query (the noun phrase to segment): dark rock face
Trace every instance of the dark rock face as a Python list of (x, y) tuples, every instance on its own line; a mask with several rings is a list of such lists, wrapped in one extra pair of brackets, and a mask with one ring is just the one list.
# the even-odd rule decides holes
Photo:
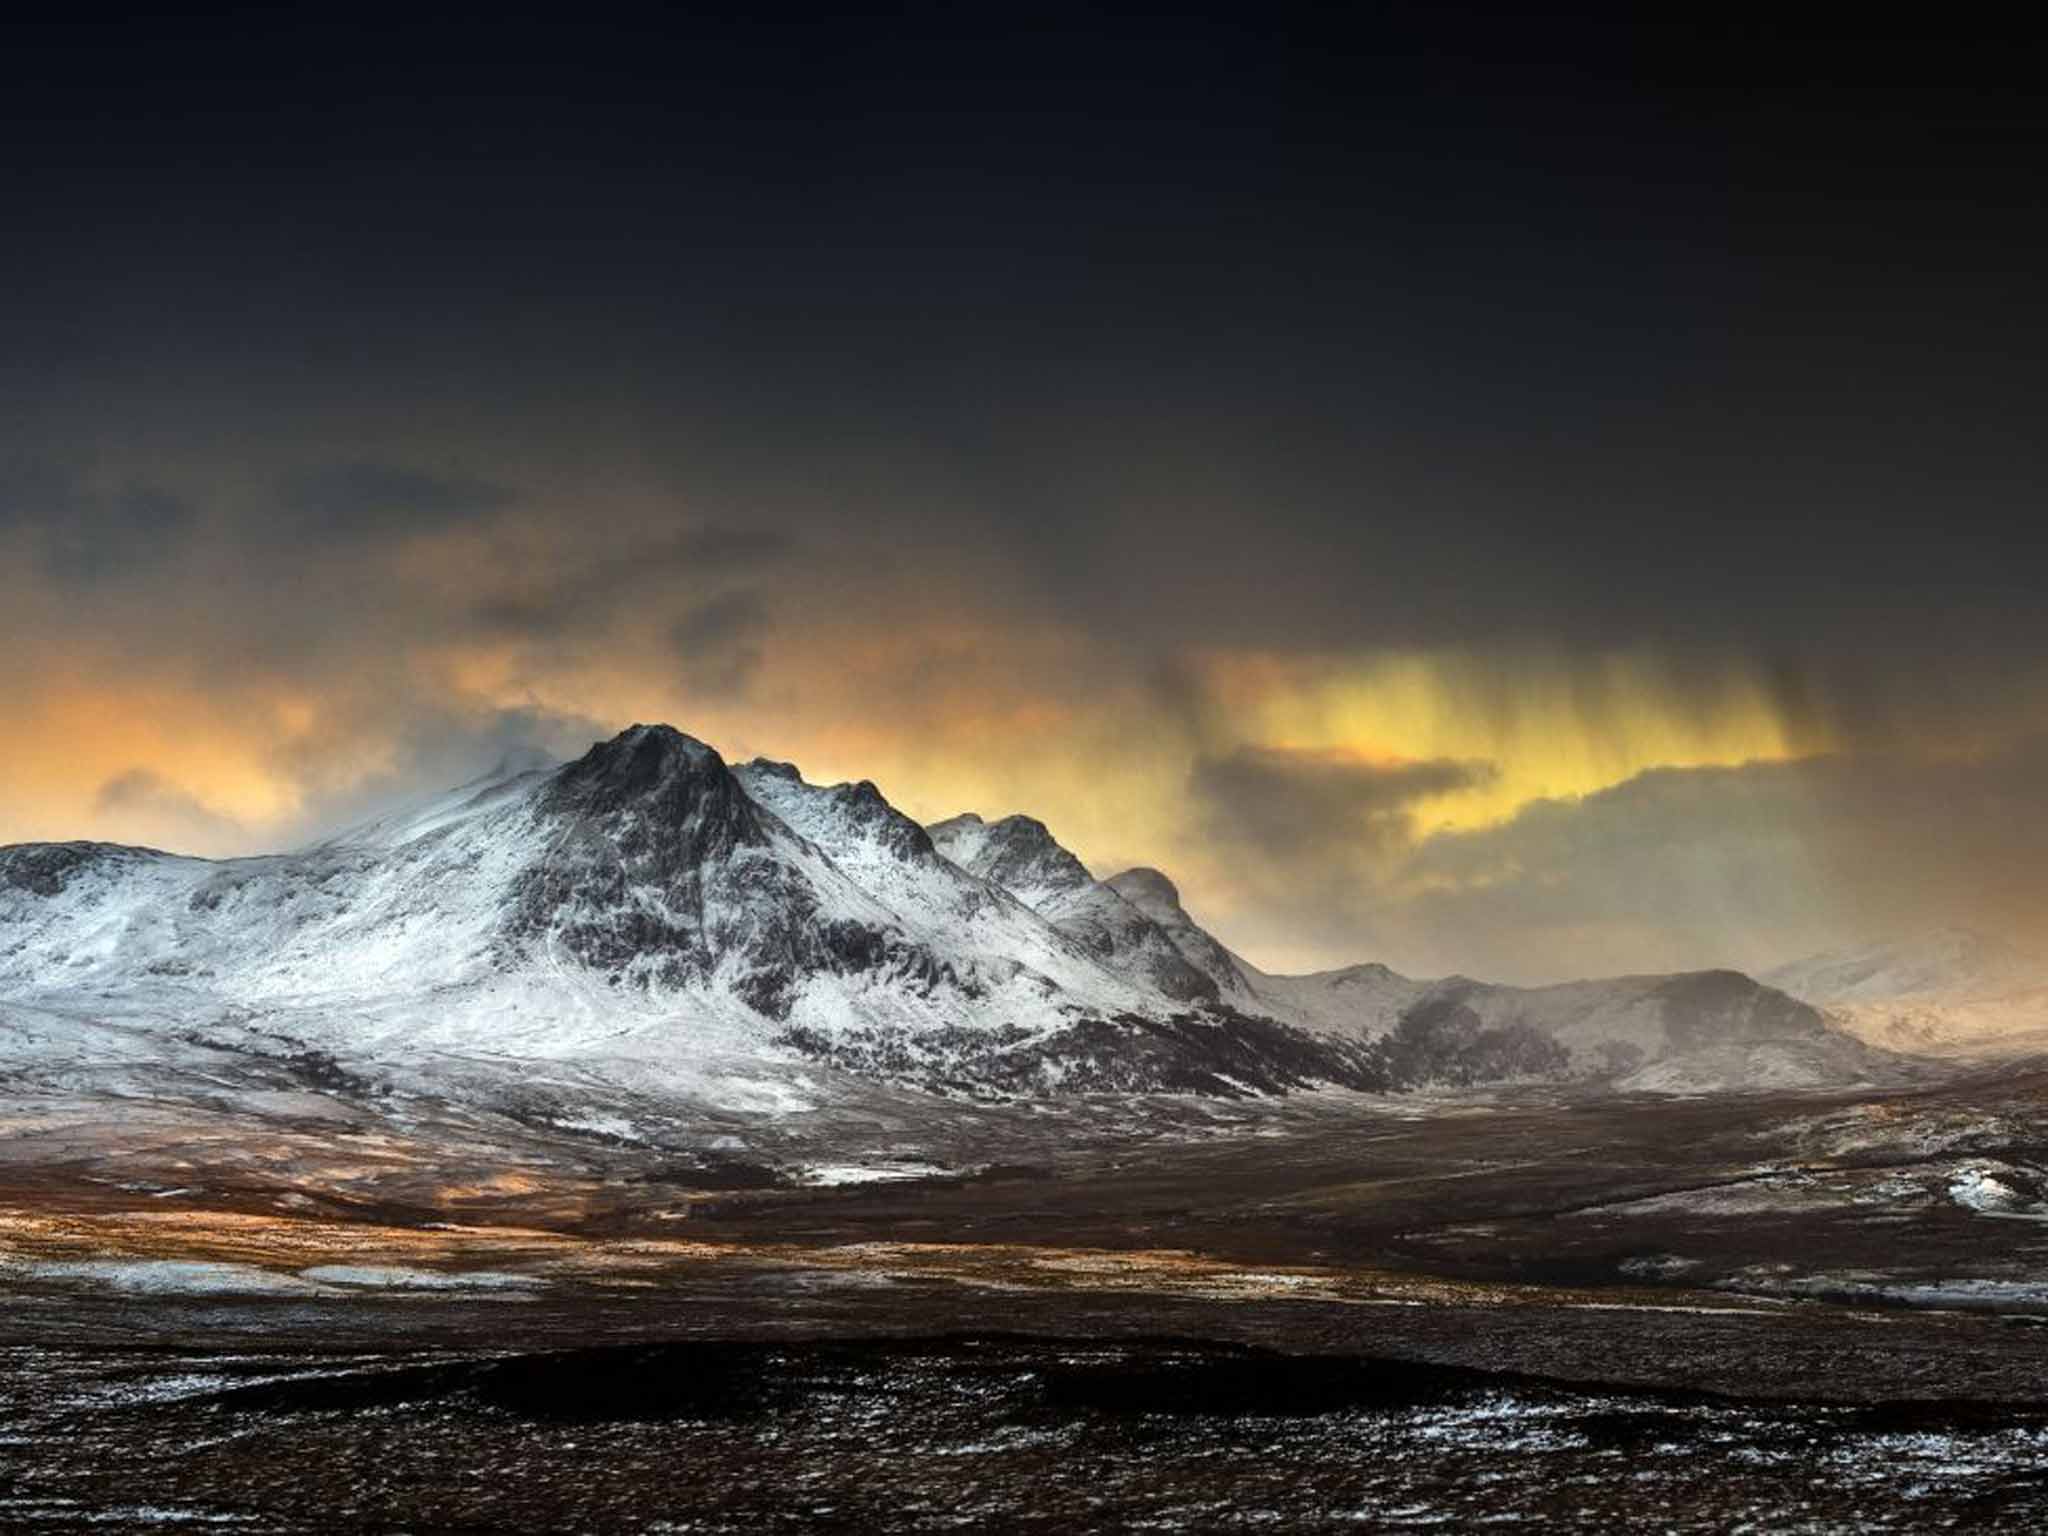
[(1174, 915), (1185, 917), (1178, 888), (1163, 872), (1151, 867), (1139, 866), (1124, 871), (1104, 883), (1149, 916), (1162, 921)]
[(635, 726), (615, 739), (598, 745), (554, 775), (536, 804), (542, 812), (606, 825), (627, 860), (654, 861), (644, 872), (658, 875), (710, 859), (727, 857), (740, 846), (764, 846), (767, 840), (751, 802), (715, 750), (666, 726)]
[[(553, 776), (535, 802), (535, 815), (560, 827), (545, 857), (521, 876), (508, 926), (511, 937), (557, 946), (591, 968), (673, 984), (704, 976), (733, 938), (707, 910), (707, 900), (731, 879), (734, 854), (767, 844), (753, 807), (713, 750), (665, 727), (635, 727), (611, 741), (600, 744)], [(797, 892), (768, 889), (758, 893), (771, 902), (795, 897)]]
[(1055, 901), (1042, 910), (1062, 931), (1088, 945), (1106, 964), (1135, 971), (1154, 989), (1178, 1003), (1212, 1003), (1220, 1000), (1216, 983), (1187, 960), (1160, 926), (1107, 888), (1092, 883)]
[(856, 783), (833, 786), (826, 792), (831, 796), (835, 810), (850, 821), (868, 829), (877, 842), (895, 857), (907, 861), (935, 858), (937, 854), (932, 838), (925, 828), (890, 805), (872, 781), (862, 780)]
[(1179, 1093), (1235, 1098), (1330, 1086), (1370, 1092), (1474, 1085), (1516, 1079), (1561, 1079), (1570, 1074), (1570, 1052), (1528, 1025), (1488, 1026), (1455, 1001), (1441, 1000), (1415, 1008), (1387, 1038), (1367, 1043), (1332, 1040), (1222, 1007), (1152, 1018), (1133, 1015), (1081, 1020), (1048, 1035), (1020, 1030), (957, 1029), (923, 1033), (861, 1030), (830, 1037), (800, 1029), (782, 1036), (782, 1043), (831, 1065), (931, 1091), (977, 1096), (1061, 1093)]
[(1670, 1050), (1675, 1053), (1726, 1045), (1771, 1040), (1828, 1038), (1831, 1034), (1820, 1011), (1737, 971), (1717, 970), (1676, 975), (1659, 986), (1653, 995), (1662, 1013)]
[(1465, 1086), (1517, 1078), (1548, 1078), (1565, 1076), (1571, 1068), (1571, 1053), (1553, 1038), (1522, 1022), (1489, 1026), (1456, 996), (1430, 997), (1406, 1011), (1391, 1033), (1367, 1047), (1389, 1086), (1400, 1088), (1423, 1086)]
[(1083, 1020), (1047, 1035), (1016, 1029), (954, 1029), (917, 1033), (863, 1029), (831, 1036), (793, 1029), (780, 1042), (829, 1065), (935, 1092), (983, 1098), (1061, 1093), (1184, 1093), (1236, 1099), (1327, 1085), (1374, 1091), (1388, 1086), (1368, 1049), (1313, 1037), (1270, 1020), (1211, 1009), (1158, 1019), (1133, 1015)]
[(106, 862), (133, 862), (152, 857), (151, 851), (114, 844), (86, 842), (24, 844), (0, 849), (0, 884), (50, 898), (61, 894), (71, 879), (82, 870)]
[(777, 856), (769, 822), (714, 750), (667, 727), (635, 727), (559, 771), (535, 801), (535, 815), (560, 827), (548, 854), (520, 879), (507, 939), (528, 948), (562, 952), (619, 983), (676, 986), (728, 971), (737, 996), (766, 1017), (787, 1017), (794, 991), (808, 974), (870, 972), (922, 993), (953, 978), (952, 969), (890, 928), (822, 911), (819, 894), (799, 870)]

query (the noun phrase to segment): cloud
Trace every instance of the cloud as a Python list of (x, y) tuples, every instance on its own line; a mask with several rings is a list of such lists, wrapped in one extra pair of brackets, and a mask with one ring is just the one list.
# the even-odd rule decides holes
[(109, 826), (132, 829), (126, 835), (181, 850), (194, 848), (215, 849), (231, 844), (245, 832), (237, 820), (213, 810), (189, 790), (150, 769), (137, 766), (103, 781), (94, 796), (94, 810)]
[(293, 515), (294, 532), (337, 540), (358, 540), (445, 528), (500, 511), (515, 499), (507, 486), (475, 478), (438, 474), (395, 463), (364, 460), (323, 465), (288, 475), (280, 491), (281, 502)]
[(1248, 749), (1201, 759), (1191, 777), (1187, 830), (1176, 849), (1194, 910), (1213, 900), (1226, 938), (1253, 953), (1311, 966), (1377, 959), (1414, 974), (1466, 973), (1523, 982), (1724, 965), (1758, 971), (1827, 948), (1952, 924), (1981, 930), (2048, 954), (2048, 736), (2025, 736), (1974, 751), (1903, 746), (1727, 765), (1651, 768), (1589, 794), (1535, 798), (1492, 825), (1431, 828), (1420, 808), (1430, 799), (1488, 783), (1489, 765), (1455, 760), (1370, 765), (1323, 754)]
[(613, 728), (586, 715), (539, 706), (500, 707), (423, 692), (402, 698), (360, 697), (349, 708), (332, 710), (319, 729), (300, 735), (273, 753), (270, 765), (279, 778), (298, 787), (302, 802), (290, 825), (276, 835), (284, 841), (305, 840), (337, 831), (419, 797), (439, 793), (502, 764), (567, 759), (613, 733)]
[(1406, 841), (1412, 826), (1411, 808), (1420, 801), (1487, 783), (1497, 772), (1490, 763), (1448, 760), (1377, 762), (1336, 751), (1308, 751), (1246, 746), (1225, 755), (1199, 757), (1191, 768), (1189, 786), (1207, 834), (1284, 860), (1320, 849), (1341, 848), (1347, 858), (1362, 845), (1375, 848)]
[(763, 660), (760, 639), (770, 627), (767, 607), (759, 593), (748, 590), (727, 593), (693, 606), (669, 628), (669, 642), (683, 664), (686, 681), (693, 691), (716, 697), (729, 697), (743, 693)]
[(83, 497), (76, 477), (44, 458), (21, 454), (0, 463), (0, 528), (39, 526), (73, 513)]
[(1646, 772), (1594, 795), (1532, 803), (1500, 826), (1425, 837), (1381, 896), (1375, 924), (1418, 953), (1511, 976), (1555, 979), (1560, 973), (1727, 964), (1759, 969), (1835, 945), (1949, 924), (1980, 928), (2042, 951), (2048, 917), (2048, 739), (2029, 739), (1980, 754), (1838, 754), (1784, 762)]
[(48, 460), (22, 459), (0, 466), (0, 530), (23, 528), (46, 575), (70, 587), (88, 586), (159, 566), (175, 553), (198, 519), (188, 500), (159, 485), (137, 481), (106, 488), (93, 485), (84, 475)]
[(1312, 951), (1342, 959), (1369, 957), (1383, 885), (1417, 839), (1417, 808), (1436, 798), (1486, 785), (1497, 773), (1490, 762), (1452, 759), (1374, 760), (1343, 752), (1245, 746), (1196, 757), (1187, 777), (1189, 832), (1182, 843), (1198, 885), (1228, 890), (1238, 917), (1229, 937), (1273, 953), (1298, 956)]
[[(735, 573), (786, 565), (796, 548), (788, 532), (774, 527), (702, 523), (651, 534), (629, 532), (606, 540), (602, 535), (551, 555), (548, 560), (522, 559), (514, 581), (503, 587), (481, 586), (471, 608), (471, 617), (485, 632), (515, 639), (546, 641), (603, 630), (627, 614), (702, 592), (705, 584)], [(704, 607), (724, 600), (699, 598)]]

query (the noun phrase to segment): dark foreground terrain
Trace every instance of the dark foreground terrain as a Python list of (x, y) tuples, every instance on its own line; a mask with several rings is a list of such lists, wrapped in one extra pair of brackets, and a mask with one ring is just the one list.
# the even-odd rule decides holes
[(1903, 1092), (1638, 1100), (1505, 1091), (1402, 1101), (1330, 1094), (1276, 1102), (947, 1107), (910, 1095), (846, 1099), (801, 1122), (720, 1123), (715, 1149), (679, 1113), (670, 1130), (626, 1136), (423, 1105), (372, 1119), (279, 1106), (17, 1097), (0, 1161), (0, 1528), (30, 1530), (1338, 1530), (1531, 1524), (1617, 1530), (2048, 1529), (2048, 1079), (2014, 1071)]
[(378, 1352), (321, 1357), (264, 1352), (13, 1350), (6, 1382), (8, 1483), (0, 1493), (0, 1518), (19, 1529), (84, 1529), (764, 1531), (791, 1530), (1357, 1530), (1524, 1525), (1701, 1530), (2037, 1529), (2048, 1506), (2048, 1415), (1944, 1402), (1827, 1406), (1584, 1387), (1375, 1357), (1296, 1356), (1184, 1339), (1051, 1340), (1002, 1335), (857, 1342), (639, 1344), (538, 1353)]

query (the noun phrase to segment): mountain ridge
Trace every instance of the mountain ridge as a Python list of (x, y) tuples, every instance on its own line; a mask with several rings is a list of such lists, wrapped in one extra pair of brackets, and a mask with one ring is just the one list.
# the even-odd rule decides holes
[(1188, 915), (1169, 876), (1143, 866), (1100, 881), (1034, 817), (962, 815), (921, 827), (868, 780), (813, 786), (794, 765), (760, 758), (732, 767), (712, 746), (665, 725), (640, 724), (554, 768), (515, 758), (461, 786), (292, 853), (212, 861), (103, 844), (39, 844), (0, 849), (0, 998), (61, 1007), (93, 994), (161, 1027), (253, 1013), (336, 1054), (475, 1051), (571, 1061), (622, 1056), (677, 1073), (715, 1056), (782, 1073), (795, 1060), (948, 1093), (1015, 1095), (1085, 1092), (1282, 1093), (1319, 1085), (1372, 1090), (1532, 1077), (1616, 1082), (1673, 1057), (1778, 1043), (1814, 1059), (1814, 1080), (1882, 1073), (1885, 1062), (1832, 1030), (1819, 1011), (1737, 972), (1615, 978), (1524, 990), (1457, 978), (1418, 982), (1373, 963), (1305, 977), (1270, 977), (1234, 955)]
[(1766, 981), (1823, 1010), (1842, 1030), (1877, 1047), (1936, 1057), (1996, 1057), (2048, 1051), (2048, 964), (2009, 942), (1963, 928), (1950, 927), (1826, 951), (1766, 971)]

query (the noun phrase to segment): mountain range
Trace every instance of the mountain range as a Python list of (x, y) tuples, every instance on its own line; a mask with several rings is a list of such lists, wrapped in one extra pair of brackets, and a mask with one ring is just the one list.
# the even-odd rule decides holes
[(1171, 1092), (1240, 1097), (1322, 1087), (1383, 1091), (1535, 1078), (1662, 1092), (1885, 1080), (1898, 1060), (1838, 1029), (1805, 974), (1760, 981), (1730, 970), (1624, 977), (1534, 988), (1404, 977), (1374, 963), (1300, 977), (1266, 975), (1194, 921), (1167, 875), (1141, 867), (1100, 880), (1038, 820), (965, 814), (925, 826), (893, 807), (872, 782), (811, 784), (788, 762), (727, 763), (712, 747), (664, 725), (636, 725), (564, 765), (519, 757), (458, 788), (286, 855), (214, 860), (91, 842), (0, 848), (0, 1018), (14, 1038), (0, 1065), (77, 1051), (94, 1031), (118, 1030), (129, 1057), (162, 1041), (224, 1049), (278, 1041), (349, 1071), (426, 1060), (453, 1079), (470, 1063), (540, 1062), (665, 1080), (745, 1082), (754, 1099), (772, 1103), (780, 1077), (824, 1070), (967, 1099)]
[(1785, 992), (1820, 1007), (1837, 1027), (1878, 1047), (1920, 1055), (1959, 1058), (2007, 1056), (2048, 1051), (2048, 965), (2007, 942), (1965, 929), (1945, 928), (1823, 953), (1767, 972), (1764, 979)]

